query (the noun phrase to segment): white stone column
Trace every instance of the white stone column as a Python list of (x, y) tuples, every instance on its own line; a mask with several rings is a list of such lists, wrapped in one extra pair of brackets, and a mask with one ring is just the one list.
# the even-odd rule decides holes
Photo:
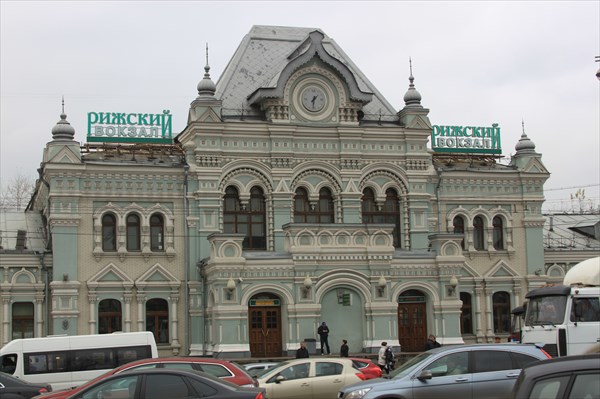
[(492, 297), (492, 293), (493, 289), (490, 287), (486, 287), (484, 291), (485, 298), (486, 304), (486, 315), (487, 325), (486, 334), (489, 338), (494, 336), (493, 325), (493, 310), (492, 308), (493, 304)]
[(133, 294), (131, 293), (126, 293), (123, 295), (125, 306), (125, 310), (123, 320), (123, 328), (125, 332), (131, 332), (131, 302), (133, 298)]
[(43, 335), (44, 318), (43, 309), (44, 297), (43, 293), (41, 294), (36, 294), (35, 325), (35, 337), (42, 337)]
[(98, 334), (97, 325), (97, 320), (96, 309), (98, 300), (98, 296), (96, 294), (95, 290), (90, 292), (88, 295), (89, 317), (88, 323), (89, 333), (92, 334)]
[(2, 294), (2, 306), (3, 310), (2, 315), (3, 339), (2, 346), (10, 341), (12, 338), (10, 335), (10, 321), (9, 317), (10, 313), (9, 311), (10, 299), (10, 294)]
[(145, 313), (144, 310), (144, 306), (146, 299), (146, 295), (143, 293), (138, 293), (137, 296), (137, 331), (145, 331), (144, 322), (144, 317)]
[[(474, 291), (475, 293), (475, 303), (474, 303), (476, 330), (477, 341), (479, 342), (483, 337), (482, 325), (483, 321), (482, 316), (482, 310), (484, 305), (482, 302), (483, 289), (481, 286), (477, 286)], [(477, 284), (481, 284), (480, 280)]]
[(180, 346), (178, 336), (178, 309), (179, 293), (171, 293), (170, 299), (171, 305), (170, 317), (171, 321), (171, 329), (170, 333), (171, 341), (171, 346), (173, 347), (173, 351), (179, 351)]

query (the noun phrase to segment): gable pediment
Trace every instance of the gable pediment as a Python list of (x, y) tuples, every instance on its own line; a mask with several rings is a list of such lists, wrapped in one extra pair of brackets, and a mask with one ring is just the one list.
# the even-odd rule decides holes
[(197, 120), (197, 121), (202, 122), (212, 123), (221, 122), (220, 116), (216, 114), (212, 108), (208, 108), (205, 112), (201, 114)]
[(540, 173), (545, 174), (549, 173), (548, 171), (542, 163), (538, 158), (531, 158), (527, 164), (523, 169), (525, 172), (530, 173)]
[(464, 265), (461, 269), (460, 275), (461, 279), (464, 279), (477, 278), (482, 276), (470, 265), (469, 265), (466, 261)]
[(488, 271), (485, 275), (485, 277), (498, 278), (516, 277), (519, 274), (515, 270), (503, 261), (501, 260)]
[(73, 152), (73, 150), (69, 147), (66, 146), (62, 148), (57, 153), (50, 157), (47, 162), (51, 163), (55, 163), (80, 164), (81, 162), (79, 156)]
[(136, 280), (135, 285), (141, 288), (154, 287), (176, 286), (178, 287), (181, 283), (179, 279), (178, 279), (164, 267), (160, 264), (156, 263), (143, 274), (140, 278)]
[(131, 288), (133, 285), (133, 280), (123, 271), (117, 266), (111, 263), (110, 263), (90, 278), (87, 283), (87, 286), (92, 289), (99, 288)]

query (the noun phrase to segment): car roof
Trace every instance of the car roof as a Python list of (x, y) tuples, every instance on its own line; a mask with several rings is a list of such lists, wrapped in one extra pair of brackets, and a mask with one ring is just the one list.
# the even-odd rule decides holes
[(179, 361), (183, 361), (193, 363), (214, 363), (226, 365), (232, 364), (232, 362), (225, 360), (212, 358), (200, 357), (174, 356), (170, 357), (149, 358), (136, 360), (127, 364), (132, 365), (153, 363), (174, 362)]
[(481, 350), (490, 349), (503, 350), (526, 351), (535, 351), (535, 349), (542, 349), (542, 347), (536, 344), (530, 344), (510, 343), (492, 343), (470, 344), (466, 344), (446, 345), (436, 348), (427, 351), (432, 353), (449, 352), (457, 350), (463, 351), (472, 350)]
[(146, 369), (142, 369), (128, 370), (118, 374), (115, 374), (104, 380), (98, 383), (106, 382), (109, 378), (112, 379), (116, 379), (125, 376), (129, 375), (152, 374), (170, 374), (194, 376), (200, 376), (212, 381), (212, 382), (226, 386), (230, 388), (240, 388), (238, 385), (234, 384), (205, 372), (194, 370), (169, 369), (161, 368), (157, 369), (155, 368), (150, 368)]
[(524, 376), (531, 378), (536, 378), (543, 375), (567, 373), (575, 371), (592, 370), (598, 370), (600, 367), (600, 353), (591, 354), (560, 357), (536, 362), (526, 365), (523, 369)]

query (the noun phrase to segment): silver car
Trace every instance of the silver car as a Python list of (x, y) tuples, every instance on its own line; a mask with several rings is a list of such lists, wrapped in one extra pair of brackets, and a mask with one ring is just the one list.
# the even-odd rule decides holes
[(507, 343), (505, 344), (484, 344), (447, 346), (431, 350), (418, 355), (391, 372), (387, 379), (374, 379), (346, 386), (338, 394), (339, 399), (388, 399), (392, 398), (413, 399), (445, 399), (449, 398), (472, 399), (504, 399), (509, 397), (522, 368), (529, 363), (550, 358), (548, 354), (536, 345)]

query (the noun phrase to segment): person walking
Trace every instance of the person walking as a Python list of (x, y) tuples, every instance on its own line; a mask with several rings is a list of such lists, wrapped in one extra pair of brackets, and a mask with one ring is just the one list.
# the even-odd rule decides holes
[(348, 357), (349, 355), (349, 346), (347, 345), (347, 341), (348, 340), (344, 339), (342, 340), (342, 344), (340, 348), (340, 357)]
[(300, 343), (300, 347), (301, 348), (297, 349), (296, 355), (296, 358), (309, 358), (309, 353), (304, 341)]
[(317, 331), (320, 338), (321, 350), (321, 355), (324, 355), (324, 347), (328, 348), (327, 349), (327, 353), (328, 355), (331, 353), (330, 348), (328, 341), (328, 336), (330, 331), (328, 325), (327, 327), (326, 322), (322, 322)]
[(381, 346), (378, 352), (378, 358), (377, 363), (380, 368), (383, 372), (381, 373), (386, 372), (386, 358), (387, 342), (385, 341), (381, 343)]
[(387, 346), (385, 352), (385, 367), (386, 371), (388, 374), (394, 369), (395, 361), (395, 357), (391, 346)]
[(425, 349), (423, 350), (427, 351), (436, 348), (441, 347), (441, 345), (440, 343), (436, 341), (436, 339), (435, 335), (431, 334), (430, 334), (425, 345)]

